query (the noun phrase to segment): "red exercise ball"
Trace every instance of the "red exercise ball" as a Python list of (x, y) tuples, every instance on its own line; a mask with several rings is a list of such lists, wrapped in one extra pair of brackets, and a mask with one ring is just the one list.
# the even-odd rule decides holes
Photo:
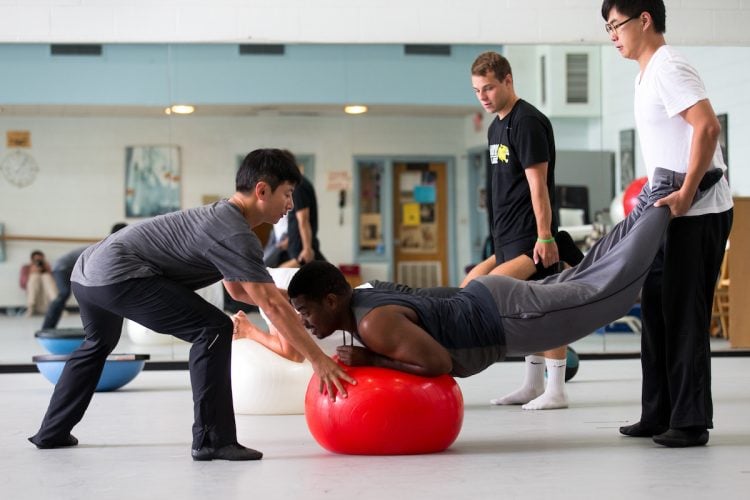
[(624, 215), (627, 216), (635, 207), (637, 205), (638, 197), (642, 190), (648, 179), (647, 177), (640, 177), (631, 182), (626, 189), (623, 196)]
[(347, 367), (346, 371), (358, 382), (347, 386), (348, 397), (331, 401), (328, 395), (319, 392), (319, 379), (316, 374), (310, 379), (305, 398), (305, 415), (308, 427), (315, 440), (324, 448), (335, 453), (361, 455), (397, 455), (433, 453), (445, 450), (454, 442), (460, 432), (463, 420), (463, 399), (460, 387), (450, 375), (428, 378), (389, 369), (372, 367)]

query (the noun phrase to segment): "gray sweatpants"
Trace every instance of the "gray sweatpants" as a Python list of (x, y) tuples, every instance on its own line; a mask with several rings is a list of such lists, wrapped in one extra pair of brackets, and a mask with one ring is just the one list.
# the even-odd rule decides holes
[[(628, 217), (597, 243), (577, 266), (540, 281), (521, 281), (502, 276), (484, 276), (476, 279), (489, 289), (495, 300), (502, 319), (506, 339), (507, 355), (525, 355), (550, 349), (570, 343), (625, 315), (635, 302), (663, 238), (670, 219), (669, 207), (653, 207), (655, 201), (679, 189), (684, 179), (684, 174), (657, 168), (651, 187), (647, 182), (639, 196), (637, 205)], [(712, 178), (721, 173), (712, 172), (713, 177), (702, 184), (703, 190), (699, 190), (698, 198), (717, 181)]]

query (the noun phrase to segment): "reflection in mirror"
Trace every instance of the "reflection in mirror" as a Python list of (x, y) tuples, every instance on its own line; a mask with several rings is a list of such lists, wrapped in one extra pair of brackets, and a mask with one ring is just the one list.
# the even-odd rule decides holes
[[(238, 45), (102, 45), (100, 53), (53, 55), (50, 45), (0, 45), (0, 64), (11, 69), (0, 82), (0, 126), (6, 138), (0, 145), (0, 160), (19, 150), (33, 161), (13, 168), (33, 172), (32, 181), (20, 187), (7, 166), (0, 181), (0, 219), (5, 236), (0, 242), (0, 364), (28, 363), (32, 355), (44, 352), (33, 336), (43, 318), (23, 318), (27, 297), (19, 285), (19, 271), (33, 249), (42, 249), (51, 262), (72, 249), (104, 237), (114, 221), (134, 222), (155, 212), (153, 199), (146, 210), (128, 190), (128, 167), (138, 155), (160, 154), (166, 160), (160, 164), (173, 181), (171, 194), (182, 209), (232, 194), (237, 157), (257, 147), (283, 147), (315, 158), (315, 183), (322, 222), (318, 235), (329, 261), (352, 264), (360, 249), (378, 253), (377, 206), (361, 196), (364, 186), (334, 184), (331, 179), (355, 179), (356, 157), (435, 156), (455, 158), (456, 172), (449, 185), (456, 224), (456, 250), (450, 261), (457, 276), (474, 260), (475, 218), (487, 216), (477, 210), (479, 191), (475, 181), (469, 182), (469, 161), (486, 148), (486, 130), (491, 117), (483, 115), (470, 88), (469, 68), (475, 56), (486, 49), (504, 52), (513, 65), (517, 93), (549, 115), (554, 127), (558, 152), (557, 183), (588, 188), (588, 208), (581, 222), (588, 224), (609, 210), (612, 197), (621, 191), (619, 131), (634, 128), (631, 104), (634, 69), (608, 46), (449, 46), (448, 55), (407, 54), (403, 45), (289, 45), (276, 52), (243, 51)], [(744, 131), (729, 82), (716, 71), (704, 71), (716, 113), (727, 113), (734, 134)], [(591, 337), (587, 350), (638, 350), (638, 335), (615, 333)], [(689, 56), (697, 65), (746, 60), (746, 49), (713, 47), (710, 52), (696, 48)], [(125, 343), (116, 350), (149, 353), (152, 360), (187, 360), (187, 346), (172, 343), (142, 348)], [(362, 265), (363, 279), (389, 275), (389, 262), (373, 262)], [(60, 320), (60, 328), (81, 326), (71, 297), (69, 313)], [(342, 113), (345, 104), (368, 104), (369, 112), (355, 116)], [(193, 105), (193, 114), (165, 114), (165, 109), (176, 104)], [(742, 158), (742, 148), (729, 138), (733, 158)], [(738, 168), (731, 181), (741, 188), (746, 181)], [(636, 146), (635, 175), (643, 173)], [(339, 206), (342, 186), (351, 202)], [(357, 222), (374, 212), (367, 227)]]

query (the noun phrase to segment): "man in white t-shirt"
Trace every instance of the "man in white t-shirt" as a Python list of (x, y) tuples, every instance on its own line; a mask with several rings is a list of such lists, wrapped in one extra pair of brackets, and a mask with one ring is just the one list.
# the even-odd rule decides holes
[(662, 0), (604, 0), (601, 10), (610, 39), (623, 57), (637, 61), (640, 69), (635, 82), (635, 118), (649, 181), (657, 167), (687, 174), (682, 188), (656, 203), (669, 207), (673, 215), (661, 250), (655, 260), (642, 290), (643, 333), (641, 358), (643, 375), (641, 418), (639, 422), (619, 428), (622, 434), (634, 437), (652, 437), (654, 442), (669, 447), (706, 445), (713, 415), (710, 381), (710, 360), (709, 329), (714, 288), (732, 222), (732, 196), (724, 176), (699, 199), (695, 200), (697, 188), (710, 169), (726, 169), (718, 143), (720, 126), (698, 74), (681, 55), (665, 42), (665, 7)]

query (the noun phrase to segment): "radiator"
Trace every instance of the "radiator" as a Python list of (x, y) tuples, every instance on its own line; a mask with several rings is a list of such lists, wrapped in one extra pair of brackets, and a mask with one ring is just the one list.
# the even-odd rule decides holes
[(440, 261), (408, 261), (398, 263), (396, 282), (417, 288), (435, 287), (441, 286), (442, 281)]

